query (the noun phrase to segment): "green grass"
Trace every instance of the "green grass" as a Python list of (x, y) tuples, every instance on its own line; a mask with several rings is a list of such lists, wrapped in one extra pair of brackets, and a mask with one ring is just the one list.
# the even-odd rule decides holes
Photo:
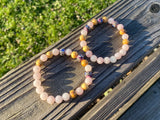
[(5, 73), (14, 68), (23, 62), (27, 60), (42, 50), (55, 42), (83, 23), (111, 4), (117, 0), (0, 0), (0, 67), (1, 65), (0, 72), (0, 77), (2, 77)]

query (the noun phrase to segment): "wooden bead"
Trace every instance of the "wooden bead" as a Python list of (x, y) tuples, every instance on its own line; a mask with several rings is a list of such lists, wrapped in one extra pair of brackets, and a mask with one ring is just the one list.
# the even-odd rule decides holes
[(87, 90), (88, 89), (88, 85), (86, 83), (82, 83), (81, 86), (81, 87), (83, 90)]
[(106, 16), (103, 16), (102, 18), (104, 23), (106, 23), (108, 20)]
[(86, 37), (84, 35), (80, 35), (79, 40), (82, 41), (86, 40)]
[(81, 63), (81, 64), (84, 68), (87, 64), (88, 66), (88, 61), (86, 60), (82, 60)]
[(94, 18), (90, 21), (95, 25), (99, 24), (98, 23), (96, 19)]
[(42, 62), (39, 58), (37, 61), (36, 59), (36, 64), (37, 66), (41, 66), (42, 64)]
[(53, 56), (52, 52), (50, 51), (49, 50), (46, 54), (48, 58), (52, 58)]
[(84, 52), (86, 52), (90, 49), (89, 48), (88, 46), (84, 46), (83, 49)]
[(75, 51), (74, 51), (71, 53), (71, 57), (75, 59), (76, 57), (77, 59), (78, 53)]
[(123, 46), (125, 44), (129, 44), (129, 40), (125, 39), (123, 39)]
[(69, 91), (71, 98), (76, 98), (77, 95), (74, 90), (70, 90), (70, 93)]

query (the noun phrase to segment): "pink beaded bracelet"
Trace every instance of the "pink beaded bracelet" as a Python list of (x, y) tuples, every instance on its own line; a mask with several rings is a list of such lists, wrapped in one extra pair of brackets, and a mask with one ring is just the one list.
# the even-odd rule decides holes
[[(105, 17), (100, 18), (96, 20), (97, 19), (93, 19), (89, 22), (87, 24), (81, 31), (81, 34), (79, 38), (81, 42), (80, 41), (80, 46), (82, 47), (84, 52), (86, 52), (86, 56), (89, 57), (92, 62), (97, 62), (99, 64), (103, 64), (103, 63), (107, 64), (112, 63), (117, 63), (115, 62), (123, 57), (121, 56), (125, 56), (127, 51), (129, 50), (129, 39), (128, 41), (129, 35), (125, 33), (124, 26), (122, 24), (118, 24), (113, 18), (106, 19), (108, 18), (104, 16)], [(115, 53), (113, 56), (109, 57), (98, 57), (95, 55), (93, 53), (89, 48), (87, 45), (86, 39), (87, 37), (88, 32), (92, 30), (93, 29), (95, 25), (105, 23), (107, 22), (112, 25), (112, 26), (117, 28), (119, 31), (120, 35), (122, 35), (122, 39), (123, 39), (122, 43), (123, 43), (122, 47), (119, 52)]]
[[(37, 59), (36, 64), (33, 68), (33, 73), (34, 71), (33, 77), (34, 79), (33, 84), (35, 88), (36, 86), (36, 92), (41, 95), (40, 96), (41, 100), (46, 100), (49, 104), (53, 104), (54, 102), (59, 104), (62, 103), (63, 100), (66, 101), (70, 100), (70, 98), (74, 98), (78, 95), (82, 95), (83, 94), (86, 89), (87, 91), (88, 86), (91, 85), (93, 80), (91, 76), (92, 70), (92, 66), (88, 64), (88, 61), (84, 59), (85, 58), (81, 55), (77, 55), (79, 54), (75, 51), (73, 51), (73, 53), (71, 49), (65, 49), (67, 50), (61, 49), (59, 50), (55, 48), (53, 50), (46, 53), (47, 54), (42, 54), (38, 60)], [(76, 59), (80, 62), (83, 67), (85, 67), (85, 81), (80, 85), (82, 86), (78, 87), (74, 90), (70, 90), (70, 92), (68, 93), (66, 92), (61, 95), (58, 95), (55, 97), (51, 95), (49, 95), (44, 91), (44, 87), (41, 84), (41, 75), (40, 70), (41, 72), (41, 67), (43, 64), (45, 62), (54, 56), (56, 56), (60, 54), (61, 56), (65, 55), (70, 56), (74, 59)]]

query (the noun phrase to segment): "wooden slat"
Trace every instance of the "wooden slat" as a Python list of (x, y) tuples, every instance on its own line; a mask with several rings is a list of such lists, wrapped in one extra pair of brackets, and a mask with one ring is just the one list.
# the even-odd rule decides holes
[[(2, 119), (73, 119), (78, 117), (84, 112), (88, 105), (107, 89), (115, 83), (121, 76), (127, 72), (141, 61), (143, 57), (151, 51), (156, 45), (160, 43), (159, 20), (160, 16), (149, 12), (150, 5), (154, 3), (154, 0), (142, 0), (124, 0), (122, 1), (120, 0), (108, 8), (104, 10), (94, 17), (98, 18), (104, 15), (116, 18), (118, 22), (123, 23), (130, 36), (131, 44), (131, 49), (123, 59), (119, 61), (115, 64), (106, 65), (102, 65), (92, 64), (94, 67), (94, 77), (95, 79), (94, 84), (90, 88), (84, 95), (77, 98), (68, 102), (60, 104), (49, 105), (45, 102), (40, 100), (39, 95), (35, 94), (35, 89), (32, 84), (33, 80), (32, 75), (32, 68), (35, 62), (34, 61), (43, 53), (56, 47), (59, 48), (71, 48), (81, 53), (85, 54), (80, 50), (78, 38), (80, 34), (80, 30), (84, 27), (84, 24), (53, 45), (47, 48), (32, 58), (30, 60), (11, 71), (0, 79), (0, 115)], [(78, 63), (72, 61), (71, 58), (63, 57), (56, 57), (47, 62), (42, 76), (47, 80), (42, 84), (48, 87), (48, 92), (54, 95), (60, 94), (73, 88), (79, 85), (83, 80), (84, 68), (80, 67)], [(89, 45), (94, 52), (98, 56), (107, 56), (112, 54), (121, 47), (121, 39), (117, 31), (113, 30), (111, 26), (107, 25), (100, 25), (89, 34), (90, 38), (88, 38)]]
[[(105, 97), (96, 105), (87, 113), (82, 117), (82, 120), (91, 119), (96, 120), (100, 119), (104, 119), (117, 120), (133, 103), (152, 85), (157, 81), (160, 76), (160, 47), (156, 52), (151, 55), (147, 60), (143, 62), (128, 76), (124, 79), (122, 83), (116, 86), (110, 94), (109, 96)], [(129, 118), (125, 117), (126, 119), (130, 119), (129, 115), (128, 117)]]

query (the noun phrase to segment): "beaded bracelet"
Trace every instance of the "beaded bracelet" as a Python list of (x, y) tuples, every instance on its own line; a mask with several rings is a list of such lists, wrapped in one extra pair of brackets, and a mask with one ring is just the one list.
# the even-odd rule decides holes
[[(53, 104), (54, 102), (59, 104), (62, 103), (63, 99), (65, 101), (67, 101), (71, 98), (75, 98), (78, 95), (82, 95), (84, 92), (84, 90), (87, 90), (88, 86), (92, 84), (92, 79), (91, 75), (92, 71), (92, 66), (88, 64), (88, 61), (84, 59), (85, 58), (81, 55), (77, 55), (79, 54), (75, 51), (71, 52), (73, 51), (70, 49), (61, 49), (59, 50), (55, 48), (51, 51), (49, 51), (45, 54), (42, 54), (38, 60), (37, 59), (36, 64), (33, 68), (33, 73), (34, 71), (33, 78), (35, 79), (33, 83), (33, 84), (36, 88), (36, 92), (41, 95), (40, 96), (40, 97), (42, 100), (46, 100), (49, 104)], [(63, 96), (58, 95), (55, 97), (51, 95), (48, 95), (44, 90), (43, 86), (41, 84), (41, 75), (40, 70), (41, 72), (41, 67), (45, 61), (46, 62), (49, 58), (52, 58), (54, 56), (58, 56), (60, 54), (61, 56), (65, 55), (70, 56), (74, 59), (78, 58), (76, 59), (80, 62), (83, 67), (85, 67), (85, 81), (80, 85), (82, 86), (78, 87), (74, 90), (70, 90), (70, 92), (68, 93), (66, 92), (61, 95)]]
[[(104, 64), (114, 63), (118, 60), (122, 58), (122, 56), (125, 56), (127, 51), (129, 50), (129, 39), (128, 41), (129, 35), (125, 33), (124, 26), (122, 24), (118, 24), (113, 18), (106, 19), (108, 18), (104, 16), (105, 17), (100, 18), (96, 20), (95, 18), (93, 19), (89, 22), (87, 24), (81, 31), (81, 34), (79, 38), (81, 42), (80, 41), (80, 46), (82, 47), (84, 52), (86, 52), (86, 56), (93, 62), (97, 62), (99, 64), (106, 63)], [(89, 32), (93, 29), (95, 25), (104, 23), (108, 23), (107, 22), (113, 26), (114, 27), (115, 27), (119, 30), (119, 34), (122, 35), (122, 39), (123, 39), (122, 43), (123, 43), (121, 50), (113, 55), (114, 56), (108, 57), (98, 57), (95, 55), (93, 55), (93, 53), (89, 48), (87, 45), (86, 39), (87, 37), (88, 32)]]

